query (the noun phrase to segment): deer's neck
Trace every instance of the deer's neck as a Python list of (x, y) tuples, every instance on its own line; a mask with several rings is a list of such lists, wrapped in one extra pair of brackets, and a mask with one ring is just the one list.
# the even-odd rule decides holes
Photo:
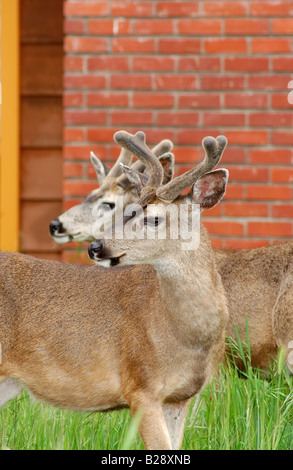
[(188, 308), (189, 314), (195, 313), (198, 308), (206, 308), (212, 302), (211, 298), (214, 294), (218, 287), (218, 279), (212, 254), (209, 250), (204, 252), (197, 250), (194, 252), (182, 252), (168, 260), (164, 259), (164, 261), (156, 263), (155, 267), (159, 277), (162, 297), (167, 304), (170, 310), (178, 312), (185, 312)]

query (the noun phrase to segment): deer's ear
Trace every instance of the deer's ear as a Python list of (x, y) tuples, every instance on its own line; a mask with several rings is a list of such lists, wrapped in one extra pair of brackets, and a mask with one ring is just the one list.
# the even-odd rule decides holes
[(104, 179), (106, 177), (110, 170), (110, 168), (105, 165), (92, 151), (90, 154), (91, 162), (95, 169), (98, 181), (100, 186), (101, 186)]
[(168, 152), (158, 157), (159, 160), (162, 166), (164, 171), (164, 175), (162, 184), (164, 185), (166, 184), (173, 179), (174, 173), (174, 156), (172, 153)]
[(138, 195), (140, 195), (142, 190), (147, 182), (148, 178), (147, 176), (121, 163), (120, 164), (121, 169), (124, 174), (125, 174), (129, 181), (131, 183), (134, 185), (137, 191)]
[(215, 206), (221, 200), (225, 193), (229, 175), (228, 170), (224, 169), (219, 169), (214, 171), (207, 173), (198, 179), (194, 184), (192, 188), (190, 196), (192, 197), (193, 202), (200, 205), (202, 210), (211, 208)]

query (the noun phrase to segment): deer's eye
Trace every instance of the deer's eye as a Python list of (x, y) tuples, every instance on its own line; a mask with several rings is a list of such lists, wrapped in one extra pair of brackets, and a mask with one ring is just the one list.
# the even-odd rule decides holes
[(115, 203), (105, 202), (102, 203), (102, 208), (105, 210), (113, 210), (115, 207)]
[(162, 220), (163, 219), (157, 216), (155, 217), (148, 217), (144, 218), (144, 225), (154, 226), (158, 226), (161, 222)]

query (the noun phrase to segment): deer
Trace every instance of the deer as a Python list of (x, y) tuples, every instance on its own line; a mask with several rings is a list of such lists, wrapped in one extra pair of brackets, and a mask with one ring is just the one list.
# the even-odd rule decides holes
[[(214, 254), (217, 266), (225, 291), (228, 304), (229, 314), (227, 329), (227, 337), (232, 338), (237, 342), (239, 338), (243, 344), (249, 342), (250, 359), (252, 367), (259, 369), (264, 372), (268, 371), (272, 362), (277, 356), (280, 347), (284, 348), (286, 365), (289, 371), (293, 374), (293, 321), (291, 317), (293, 298), (291, 293), (293, 285), (292, 276), (293, 244), (289, 241), (270, 246), (251, 249), (226, 250), (214, 249)], [(83, 204), (76, 206), (64, 214), (74, 234), (76, 225), (71, 215), (76, 211), (85, 231), (80, 230), (80, 241), (93, 241), (93, 227), (96, 217), (88, 216), (89, 212), (87, 208), (91, 199), (91, 194)], [(127, 204), (135, 202), (137, 195), (133, 179), (126, 180), (119, 172), (116, 181), (123, 178), (124, 184), (122, 190), (118, 183), (115, 187), (119, 187), (119, 195), (125, 195)], [(170, 170), (170, 160), (164, 181), (164, 185), (172, 179), (174, 160)], [(241, 357), (234, 357), (233, 360), (240, 369), (246, 367)], [(144, 168), (143, 164), (137, 166), (138, 160), (133, 167), (138, 172)], [(102, 167), (103, 163), (96, 160), (96, 164), (92, 159), (97, 169)], [(226, 348), (227, 355), (231, 355), (230, 345), (228, 341)], [(172, 150), (174, 144), (170, 143), (169, 148), (165, 147), (164, 151)], [(127, 165), (126, 161), (120, 160), (117, 165)], [(111, 197), (107, 193), (106, 200)], [(58, 218), (62, 220), (62, 216)]]
[[(0, 367), (0, 407), (26, 388), (34, 396), (55, 406), (82, 411), (101, 411), (129, 408), (132, 414), (140, 413), (139, 433), (147, 450), (167, 450), (181, 448), (185, 420), (190, 400), (199, 393), (212, 377), (222, 359), (228, 313), (223, 287), (216, 268), (211, 245), (204, 227), (200, 224), (200, 239), (198, 248), (188, 252), (181, 249), (180, 237), (153, 242), (147, 240), (142, 250), (141, 239), (119, 240), (96, 241), (88, 248), (91, 258), (118, 258), (117, 265), (107, 269), (97, 266), (83, 266), (36, 258), (20, 253), (0, 252), (0, 280), (1, 284), (0, 305), (0, 339), (2, 355)], [(130, 149), (143, 161), (150, 173), (138, 200), (144, 211), (153, 203), (182, 205), (186, 202), (203, 210), (219, 202), (225, 192), (228, 176), (226, 169), (212, 171), (221, 157), (227, 142), (224, 137), (204, 138), (205, 159), (194, 168), (163, 186), (163, 169), (161, 163), (145, 143), (145, 134), (139, 131), (134, 137), (123, 130), (114, 135), (117, 144)], [(143, 227), (156, 226), (151, 214)], [(188, 195), (181, 195), (182, 189), (192, 186)], [(192, 213), (191, 209), (188, 213), (188, 224)], [(124, 217), (120, 223), (126, 224)]]
[[(108, 225), (111, 225), (117, 209), (117, 200), (119, 197), (123, 198), (124, 207), (131, 203), (136, 201), (137, 195), (135, 187), (131, 184), (126, 176), (122, 173), (120, 164), (129, 165), (132, 160), (132, 155), (127, 149), (122, 149), (118, 158), (111, 169), (92, 152), (90, 154), (90, 159), (96, 173), (99, 187), (91, 192), (82, 203), (74, 206), (56, 218), (51, 222), (49, 227), (50, 233), (56, 243), (61, 244), (67, 243), (72, 241), (77, 242), (89, 242), (94, 240), (92, 229), (95, 219), (105, 213), (109, 215), (109, 219)], [(173, 179), (174, 167), (174, 157), (171, 151), (173, 148), (173, 143), (168, 139), (164, 139), (156, 145), (153, 149), (154, 154), (159, 158), (164, 169), (164, 184)], [(132, 168), (140, 172), (144, 172), (144, 165), (138, 160), (132, 164)]]
[[(248, 343), (251, 367), (260, 369), (265, 375), (277, 356), (281, 347), (284, 351), (285, 364), (289, 372), (293, 374), (293, 317), (292, 313), (293, 305), (293, 244), (291, 240), (283, 243), (251, 249), (233, 250), (214, 250), (217, 267), (223, 283), (227, 298), (229, 313), (229, 320), (227, 328), (227, 335), (237, 340), (238, 334), (243, 343)], [(245, 367), (241, 358), (236, 358), (235, 362), (241, 370)]]

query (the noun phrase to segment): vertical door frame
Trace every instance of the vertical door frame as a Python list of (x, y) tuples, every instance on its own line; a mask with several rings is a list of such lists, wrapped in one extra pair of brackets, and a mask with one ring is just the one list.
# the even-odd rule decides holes
[(1, 83), (2, 93), (1, 116), (0, 153), (0, 249), (10, 251), (18, 251), (19, 247), (19, 166), (20, 132), (20, 82), (19, 71), (20, 43), (19, 0), (1, 0)]

